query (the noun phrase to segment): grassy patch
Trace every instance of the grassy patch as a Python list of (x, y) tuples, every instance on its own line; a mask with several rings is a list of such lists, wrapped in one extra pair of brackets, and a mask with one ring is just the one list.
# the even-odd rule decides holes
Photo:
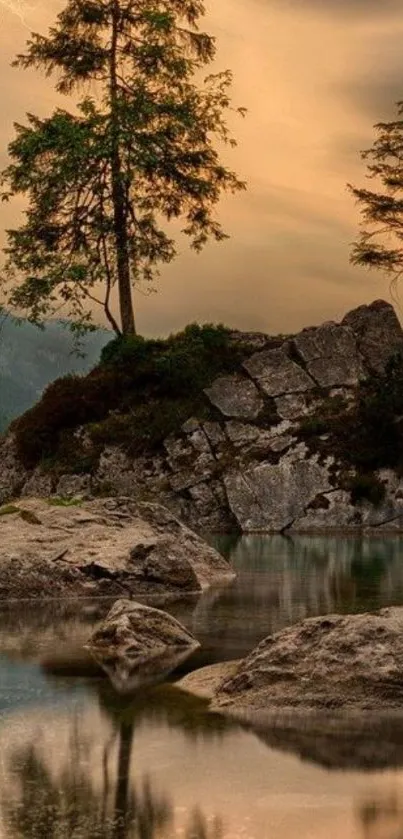
[(47, 503), (51, 506), (60, 507), (74, 507), (82, 505), (82, 500), (78, 498), (51, 497), (47, 499)]
[(10, 504), (2, 507), (0, 507), (0, 516), (4, 516), (8, 515), (19, 514), (20, 510), (17, 506)]

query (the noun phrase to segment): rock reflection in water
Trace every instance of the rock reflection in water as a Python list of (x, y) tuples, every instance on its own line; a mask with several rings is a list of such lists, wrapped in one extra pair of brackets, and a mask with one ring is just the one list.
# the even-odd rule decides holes
[[(288, 537), (251, 535), (241, 537), (235, 545), (232, 540), (228, 549), (225, 537), (217, 537), (214, 544), (227, 553), (238, 575), (238, 579), (222, 590), (213, 590), (200, 598), (188, 619), (188, 626), (204, 645), (214, 647), (218, 637), (226, 658), (237, 658), (250, 651), (256, 642), (269, 634), (306, 618), (329, 613), (343, 613), (374, 610), (383, 606), (403, 604), (403, 538), (399, 536), (388, 538), (333, 537), (293, 535)], [(185, 608), (174, 613), (186, 622)]]
[[(238, 574), (238, 579), (227, 585), (213, 588), (199, 596), (177, 601), (170, 599), (164, 604), (150, 600), (150, 604), (166, 609), (188, 627), (204, 647), (185, 668), (241, 657), (249, 652), (256, 643), (268, 634), (308, 617), (331, 612), (353, 612), (371, 610), (384, 606), (403, 604), (403, 537), (377, 538), (309, 536), (267, 536), (252, 535), (239, 538), (212, 536), (211, 541), (229, 556)], [(95, 662), (81, 652), (95, 624), (105, 616), (111, 605), (108, 600), (83, 603), (25, 605), (23, 611), (18, 604), (5, 606), (0, 612), (0, 650), (16, 657), (46, 660), (56, 669), (69, 675), (83, 675), (92, 668), (96, 676)]]

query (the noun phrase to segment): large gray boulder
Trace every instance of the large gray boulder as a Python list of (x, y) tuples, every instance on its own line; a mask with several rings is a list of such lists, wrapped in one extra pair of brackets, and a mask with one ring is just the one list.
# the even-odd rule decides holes
[(355, 714), (397, 712), (403, 716), (403, 607), (383, 609), (377, 614), (333, 615), (306, 620), (268, 637), (242, 662), (234, 674), (219, 687), (213, 705), (235, 710), (262, 711), (267, 715), (308, 714), (323, 712)]
[(186, 628), (174, 618), (165, 612), (133, 601), (122, 599), (116, 602), (102, 623), (93, 633), (87, 646), (97, 661), (108, 675), (115, 689), (121, 692), (127, 692), (163, 679), (196, 650), (201, 645)]
[(124, 594), (160, 594), (198, 592), (212, 584), (232, 580), (234, 574), (222, 556), (176, 518), (170, 511), (158, 504), (136, 502), (131, 498), (119, 497), (90, 500), (69, 505), (55, 499), (24, 499), (14, 504), (0, 509), (1, 552), (0, 557), (0, 599), (29, 597), (42, 599), (65, 595), (78, 597), (105, 596), (115, 597)]
[(342, 321), (342, 326), (346, 326), (353, 330), (356, 337), (359, 350), (369, 370), (380, 373), (384, 371), (390, 358), (397, 353), (403, 351), (403, 334), (402, 329), (393, 307), (385, 301), (378, 300), (368, 305), (362, 305), (348, 313)]

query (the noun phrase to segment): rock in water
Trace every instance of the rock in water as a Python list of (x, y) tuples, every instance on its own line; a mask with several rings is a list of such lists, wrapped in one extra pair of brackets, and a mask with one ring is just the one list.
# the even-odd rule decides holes
[(226, 560), (192, 531), (183, 525), (170, 511), (158, 504), (138, 503), (128, 497), (97, 499), (67, 506), (43, 499), (25, 499), (0, 509), (0, 599), (23, 598), (48, 598), (60, 596), (85, 597), (160, 594), (198, 592), (212, 584), (231, 580), (235, 576)]
[(319, 712), (377, 713), (398, 712), (403, 716), (403, 607), (394, 607), (381, 610), (375, 614), (347, 615), (334, 615), (306, 620), (266, 638), (241, 664), (233, 676), (219, 687), (214, 700), (214, 706), (238, 710), (262, 711), (272, 713)]
[(108, 675), (115, 689), (120, 692), (129, 692), (142, 686), (162, 680), (201, 645), (188, 630), (173, 617), (161, 610), (149, 607), (136, 602), (123, 599), (116, 602), (101, 625), (92, 635), (88, 645), (89, 649)]

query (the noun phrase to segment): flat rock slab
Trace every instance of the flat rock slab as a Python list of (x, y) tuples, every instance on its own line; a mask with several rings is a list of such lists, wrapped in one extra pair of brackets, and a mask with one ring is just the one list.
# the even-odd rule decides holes
[(234, 575), (225, 559), (192, 531), (186, 527), (167, 509), (157, 504), (137, 503), (132, 499), (120, 497), (87, 501), (77, 506), (56, 505), (44, 499), (24, 499), (0, 510), (0, 599), (19, 598), (34, 598), (43, 599), (61, 596), (82, 597), (160, 594), (197, 592), (212, 584), (232, 580)]
[(236, 710), (261, 711), (274, 714), (279, 713), (329, 711), (333, 713), (375, 713), (398, 712), (403, 718), (403, 607), (382, 609), (379, 613), (343, 616), (335, 615), (306, 620), (268, 637), (245, 659), (232, 677), (222, 684), (215, 695), (214, 706)]
[(223, 682), (233, 676), (240, 663), (239, 661), (229, 661), (206, 666), (198, 669), (184, 676), (180, 681), (176, 682), (176, 686), (198, 697), (211, 700)]
[(254, 383), (245, 376), (238, 374), (217, 378), (213, 383), (210, 388), (206, 389), (205, 393), (212, 404), (220, 411), (223, 416), (244, 419), (253, 420), (257, 418), (264, 405), (263, 399)]
[(267, 396), (272, 397), (295, 393), (303, 393), (315, 387), (315, 383), (302, 367), (297, 364), (289, 357), (287, 346), (277, 349), (269, 350), (254, 354), (251, 358), (244, 362), (244, 367), (252, 378), (256, 380)]
[(200, 646), (195, 637), (178, 621), (166, 612), (130, 600), (122, 599), (116, 602), (100, 626), (94, 631), (87, 645), (97, 661), (108, 675), (114, 687), (120, 692), (127, 692), (149, 684), (153, 684), (165, 678)]

